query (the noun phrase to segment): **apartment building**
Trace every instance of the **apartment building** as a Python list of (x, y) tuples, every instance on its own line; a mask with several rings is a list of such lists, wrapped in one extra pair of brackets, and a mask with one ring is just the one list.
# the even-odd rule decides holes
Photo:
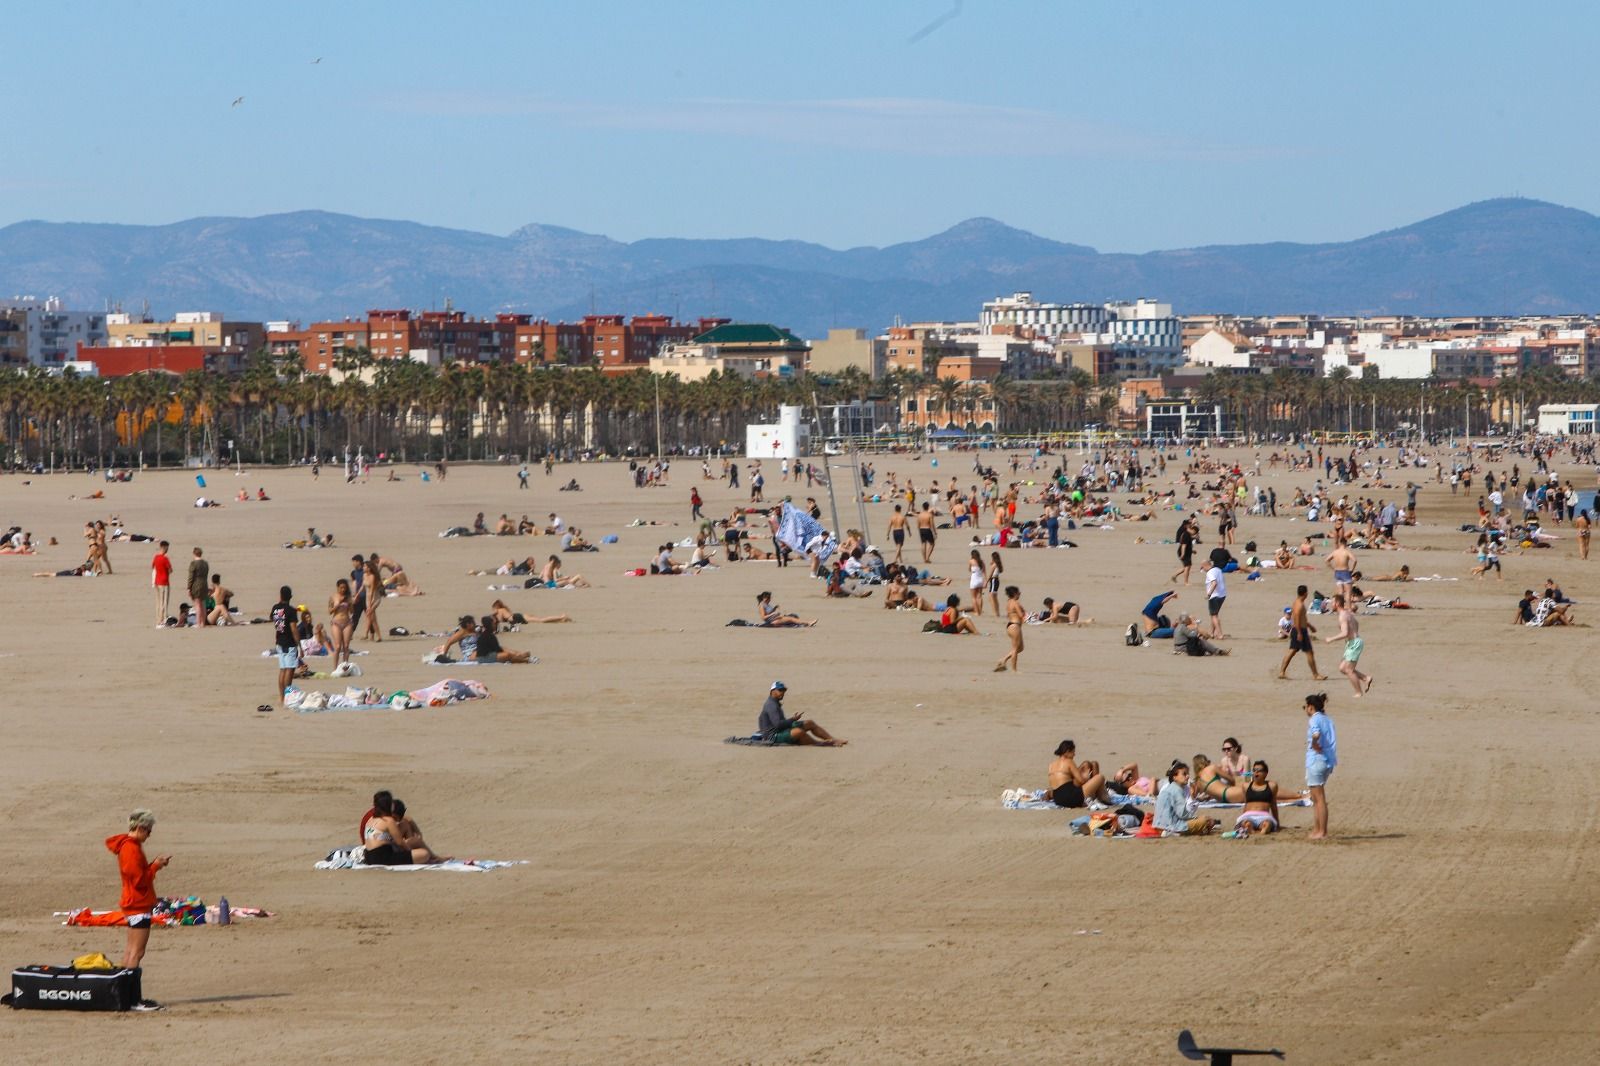
[(870, 337), (864, 329), (836, 329), (829, 329), (826, 339), (810, 341), (807, 372), (828, 375), (837, 375), (850, 368), (858, 369), (875, 380), (883, 376), (887, 367), (888, 337)]
[(58, 367), (74, 358), (75, 351), (80, 344), (97, 345), (107, 343), (106, 314), (102, 312), (72, 311), (65, 308), (59, 298), (15, 297), (0, 301), (0, 365)]
[(189, 346), (223, 349), (228, 348), (254, 353), (267, 347), (265, 323), (228, 320), (223, 313), (211, 311), (191, 311), (176, 313), (171, 320), (155, 320), (148, 315), (115, 312), (105, 316), (108, 347)]

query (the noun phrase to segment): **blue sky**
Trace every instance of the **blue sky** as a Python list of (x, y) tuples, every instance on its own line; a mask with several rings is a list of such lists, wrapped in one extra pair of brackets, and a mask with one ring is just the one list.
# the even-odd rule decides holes
[(1257, 240), (1342, 240), (1417, 220), (1471, 201), (1515, 193), (1600, 211), (1593, 109), (1600, 72), (1581, 52), (1600, 18), (1589, 4), (1345, 3), (858, 0), (853, 3), (651, 2), (387, 3), (39, 3), (11, 8), (1, 77), (13, 146), (0, 173), (0, 225), (24, 219), (147, 223), (314, 208), (502, 233), (535, 221), (631, 239), (649, 236), (790, 236), (840, 246), (915, 240), (976, 214), (1111, 252)]

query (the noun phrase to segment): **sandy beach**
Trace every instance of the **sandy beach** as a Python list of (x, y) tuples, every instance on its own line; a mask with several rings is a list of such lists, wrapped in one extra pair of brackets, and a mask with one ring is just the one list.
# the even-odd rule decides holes
[[(1362, 552), (1362, 569), (1460, 579), (1367, 587), (1418, 607), (1362, 618), (1372, 697), (1354, 701), (1334, 644), (1316, 646), (1328, 682), (1312, 684), (1302, 660), (1279, 682), (1275, 623), (1300, 580), (1332, 593), (1327, 570), (1229, 581), (1229, 658), (1193, 659), (1124, 644), (1121, 632), (1172, 572), (1175, 514), (1070, 533), (1078, 549), (1005, 552), (1006, 576), (1032, 611), (1046, 595), (1080, 602), (1096, 626), (1029, 626), (1019, 674), (991, 674), (1005, 639), (987, 611), (975, 638), (922, 635), (923, 615), (825, 597), (803, 568), (746, 562), (676, 579), (622, 577), (665, 540), (692, 536), (688, 495), (697, 486), (714, 518), (748, 497), (679, 460), (668, 488), (635, 490), (625, 464), (563, 464), (518, 492), (514, 467), (454, 467), (445, 481), (313, 479), (308, 469), (207, 473), (212, 496), (263, 486), (272, 499), (197, 511), (192, 472), (148, 472), (117, 486), (86, 476), (0, 476), (0, 520), (62, 542), (31, 557), (2, 557), (6, 861), (0, 869), (0, 924), (10, 966), (121, 951), (123, 930), (63, 928), (52, 911), (116, 905), (116, 865), (101, 843), (139, 806), (159, 816), (149, 854), (174, 854), (158, 891), (274, 910), (273, 919), (153, 932), (143, 985), (169, 1009), (149, 1016), (6, 1013), (3, 1058), (166, 1063), (412, 1061), (863, 1063), (1172, 1062), (1179, 1028), (1218, 1042), (1285, 1048), (1293, 1064), (1583, 1062), (1600, 1055), (1600, 859), (1593, 855), (1600, 734), (1586, 686), (1600, 587), (1565, 528), (1553, 549), (1504, 557), (1504, 582), (1468, 579), (1472, 501), (1428, 480), (1402, 552)], [(110, 578), (31, 580), (82, 561), (83, 521), (111, 516), (172, 543), (176, 585), (198, 544), (249, 617), (264, 617), (282, 583), (321, 617), (353, 550), (393, 556), (427, 595), (385, 601), (381, 624), (435, 632), (503, 597), (513, 610), (575, 618), (501, 636), (541, 660), (533, 666), (425, 667), (426, 637), (359, 642), (362, 684), (413, 689), (452, 676), (484, 681), (490, 701), (410, 711), (258, 714), (274, 685), (270, 626), (156, 630), (147, 544), (112, 544)], [(1341, 758), (1329, 790), (1334, 840), (1306, 842), (1309, 810), (1285, 811), (1285, 832), (1271, 839), (1120, 841), (1069, 836), (1067, 813), (1002, 809), (1003, 788), (1039, 787), (1060, 738), (1108, 766), (1136, 760), (1151, 775), (1235, 736), (1292, 791), (1303, 786), (1304, 694), (1327, 690)], [(486, 873), (317, 871), (312, 863), (356, 838), (356, 822), (378, 787), (400, 794), (441, 852), (531, 863)], [(439, 539), (480, 512), (562, 518), (616, 544), (565, 559), (594, 589), (493, 592), (466, 571), (555, 550), (554, 537)], [(789, 684), (788, 703), (851, 742), (844, 750), (744, 749), (720, 741), (751, 729), (773, 678)], [(1511, 624), (1517, 597), (1549, 576), (1577, 601), (1577, 628), (1535, 630)], [(1270, 549), (1307, 531), (1284, 504), (1314, 474), (1277, 472), (1281, 518), (1240, 517), (1240, 538)], [(972, 481), (970, 455), (875, 458), (879, 474)], [(726, 628), (763, 591), (818, 625), (797, 631)], [(967, 536), (945, 531), (931, 566), (965, 596)], [(308, 525), (337, 536), (334, 550), (284, 550)], [(788, 485), (768, 471), (767, 498), (826, 494)], [(1204, 613), (1200, 571), (1175, 608)], [(876, 503), (869, 538), (882, 547), (890, 504)], [(1202, 517), (1203, 554), (1216, 543), (1216, 521)], [(1585, 489), (1593, 472), (1556, 460)], [(636, 517), (679, 524), (629, 529)]]

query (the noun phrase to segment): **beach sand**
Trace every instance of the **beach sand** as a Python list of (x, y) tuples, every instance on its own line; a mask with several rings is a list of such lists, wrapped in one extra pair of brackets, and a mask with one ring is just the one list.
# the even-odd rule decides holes
[[(1600, 1055), (1600, 854), (1594, 849), (1600, 733), (1586, 686), (1592, 628), (1532, 630), (1510, 624), (1517, 595), (1554, 576), (1594, 624), (1600, 587), (1566, 535), (1553, 550), (1506, 557), (1504, 583), (1467, 580), (1470, 502), (1429, 481), (1405, 552), (1362, 553), (1363, 569), (1464, 578), (1454, 582), (1367, 586), (1422, 608), (1362, 618), (1373, 697), (1353, 701), (1336, 645), (1317, 645), (1327, 682), (1273, 680), (1284, 645), (1271, 638), (1300, 574), (1229, 582), (1230, 658), (1175, 658), (1167, 645), (1125, 648), (1121, 631), (1172, 571), (1175, 516), (1071, 533), (1078, 550), (1005, 552), (1006, 575), (1033, 610), (1045, 594), (1081, 602), (1095, 627), (1028, 627), (1020, 675), (990, 673), (1005, 640), (988, 612), (975, 639), (921, 635), (922, 615), (883, 611), (880, 600), (826, 601), (802, 569), (747, 562), (675, 580), (623, 577), (662, 541), (692, 535), (687, 494), (697, 484), (712, 516), (747, 498), (680, 460), (668, 489), (634, 490), (625, 464), (560, 466), (519, 493), (513, 468), (453, 468), (446, 481), (346, 484), (305, 470), (208, 473), (215, 496), (264, 485), (273, 500), (196, 511), (191, 474), (150, 472), (89, 502), (90, 476), (0, 477), (0, 519), (63, 542), (33, 558), (2, 558), (6, 861), (0, 868), (0, 926), (10, 966), (122, 951), (123, 930), (61, 928), (51, 911), (117, 903), (116, 864), (100, 843), (142, 805), (160, 817), (148, 853), (175, 855), (157, 889), (272, 909), (275, 919), (153, 933), (144, 989), (170, 1009), (157, 1015), (7, 1014), (4, 1059), (186, 1063), (420, 1061), (965, 1063), (1177, 1061), (1173, 1039), (1186, 1026), (1204, 1042), (1286, 1048), (1293, 1063), (1582, 1062)], [(172, 632), (154, 629), (148, 544), (112, 544), (112, 578), (29, 580), (80, 561), (82, 521), (115, 513), (133, 530), (171, 539), (178, 585), (196, 543), (250, 616), (264, 616), (282, 582), (321, 616), (353, 549), (396, 557), (427, 595), (385, 602), (380, 623), (434, 631), (500, 597), (524, 613), (572, 613), (574, 624), (526, 627), (501, 639), (542, 659), (533, 667), (425, 668), (425, 638), (359, 643), (364, 684), (410, 689), (450, 676), (481, 678), (491, 701), (407, 712), (257, 714), (275, 684), (268, 626)], [(1052, 749), (1065, 736), (1108, 767), (1134, 759), (1151, 775), (1237, 735), (1290, 792), (1303, 785), (1304, 693), (1328, 691), (1342, 760), (1329, 786), (1334, 841), (1306, 842), (1310, 811), (1290, 810), (1276, 839), (1117, 841), (1069, 837), (1066, 813), (1002, 810), (1003, 788), (1043, 785)], [(376, 788), (402, 795), (439, 851), (532, 863), (487, 874), (320, 872), (311, 864), (354, 836)], [(593, 538), (618, 532), (620, 543), (566, 561), (594, 590), (490, 592), (465, 570), (554, 549), (553, 538), (437, 538), (478, 511), (561, 515)], [(839, 751), (734, 748), (721, 738), (750, 731), (772, 679), (789, 684), (789, 703), (851, 742)], [(818, 626), (794, 631), (723, 628), (765, 590)], [(877, 456), (878, 472), (972, 482), (970, 456), (947, 455), (940, 464)], [(1306, 522), (1241, 516), (1240, 542), (1296, 541)], [(945, 532), (933, 565), (965, 594), (966, 537)], [(338, 535), (333, 551), (283, 551), (309, 524)], [(1204, 611), (1200, 572), (1174, 608)], [(1271, 478), (1285, 504), (1307, 472)], [(874, 504), (871, 537), (882, 546), (889, 504)], [(672, 520), (676, 528), (624, 528), (635, 517)], [(1203, 555), (1215, 542), (1215, 520), (1202, 517)], [(793, 488), (769, 473), (769, 500)], [(553, 491), (575, 475), (582, 494)], [(1325, 569), (1307, 583), (1331, 593)]]

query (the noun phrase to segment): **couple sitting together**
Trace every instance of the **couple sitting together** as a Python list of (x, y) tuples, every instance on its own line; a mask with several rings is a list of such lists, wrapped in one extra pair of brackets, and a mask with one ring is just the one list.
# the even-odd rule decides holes
[(385, 789), (374, 794), (371, 808), (361, 819), (359, 828), (363, 849), (362, 865), (422, 865), (449, 862), (449, 858), (437, 856), (423, 839), (417, 823), (407, 815), (406, 805)]

